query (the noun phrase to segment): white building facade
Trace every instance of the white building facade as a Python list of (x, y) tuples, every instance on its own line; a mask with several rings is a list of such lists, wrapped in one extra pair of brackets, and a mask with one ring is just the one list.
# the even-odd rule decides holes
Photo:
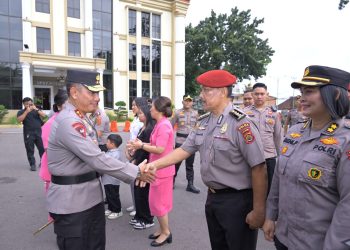
[(64, 88), (64, 80), (68, 69), (72, 69), (97, 72), (101, 74), (102, 83), (107, 89), (101, 96), (100, 106), (114, 108), (114, 102), (123, 101), (130, 107), (133, 98), (142, 96), (152, 98), (162, 95), (171, 98), (176, 107), (180, 107), (185, 88), (185, 17), (190, 1), (179, 0), (21, 0), (22, 8), (23, 50), (19, 52), (19, 61), (22, 72), (22, 97), (31, 97), (41, 101), (44, 110), (50, 109), (53, 103), (53, 97), (59, 88)]

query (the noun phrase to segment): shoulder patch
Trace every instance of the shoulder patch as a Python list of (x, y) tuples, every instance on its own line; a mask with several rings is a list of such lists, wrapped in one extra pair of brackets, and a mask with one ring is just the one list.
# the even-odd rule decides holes
[(72, 126), (82, 137), (86, 138), (86, 128), (83, 123), (77, 122), (76, 122), (72, 124)]
[(233, 108), (229, 113), (237, 120), (238, 120), (238, 121), (242, 119), (247, 115), (244, 112), (237, 108)]
[(209, 116), (210, 114), (210, 112), (208, 112), (198, 117), (198, 121), (199, 121)]

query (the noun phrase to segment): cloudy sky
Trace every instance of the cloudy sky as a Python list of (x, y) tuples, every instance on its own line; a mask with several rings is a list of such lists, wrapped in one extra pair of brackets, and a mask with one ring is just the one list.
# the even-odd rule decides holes
[(191, 0), (186, 19), (186, 26), (190, 23), (196, 25), (202, 20), (209, 16), (212, 9), (217, 13), (229, 13), (231, 9), (237, 6), (240, 11), (244, 10), (251, 9), (252, 17), (264, 18), (265, 22), (259, 28), (264, 31), (262, 38), (268, 38), (270, 46), (275, 50), (275, 54), (272, 58), (272, 63), (269, 64), (266, 77), (259, 79), (267, 84), (269, 89), (270, 95), (277, 96), (281, 102), (293, 94), (298, 94), (298, 92), (293, 90), (290, 86), (291, 81), (301, 79), (306, 66), (314, 64), (336, 67), (350, 72), (350, 3), (342, 11), (338, 10), (338, 0), (213, 0)]

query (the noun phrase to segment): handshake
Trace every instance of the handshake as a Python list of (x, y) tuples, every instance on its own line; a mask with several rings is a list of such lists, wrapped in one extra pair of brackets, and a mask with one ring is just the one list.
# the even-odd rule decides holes
[(135, 184), (136, 186), (145, 187), (147, 183), (151, 183), (155, 181), (156, 177), (156, 172), (157, 168), (151, 163), (147, 163), (147, 160), (144, 160), (143, 162), (138, 165), (140, 173), (136, 179)]

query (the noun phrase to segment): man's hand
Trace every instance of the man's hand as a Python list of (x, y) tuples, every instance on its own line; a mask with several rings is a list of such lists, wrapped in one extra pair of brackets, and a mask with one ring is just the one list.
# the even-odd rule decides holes
[(275, 226), (275, 222), (271, 220), (267, 219), (266, 219), (264, 223), (263, 228), (265, 239), (269, 241), (273, 241), (274, 240)]
[(264, 221), (265, 217), (265, 211), (260, 211), (252, 210), (246, 217), (246, 223), (249, 224), (250, 229), (257, 229), (263, 226)]
[(152, 166), (147, 166), (151, 164), (146, 164), (148, 160), (144, 160), (143, 162), (139, 164), (139, 167), (141, 172), (141, 176), (137, 178), (135, 184), (136, 186), (145, 187), (146, 185), (146, 183), (150, 183), (154, 182), (155, 178), (156, 168)]

